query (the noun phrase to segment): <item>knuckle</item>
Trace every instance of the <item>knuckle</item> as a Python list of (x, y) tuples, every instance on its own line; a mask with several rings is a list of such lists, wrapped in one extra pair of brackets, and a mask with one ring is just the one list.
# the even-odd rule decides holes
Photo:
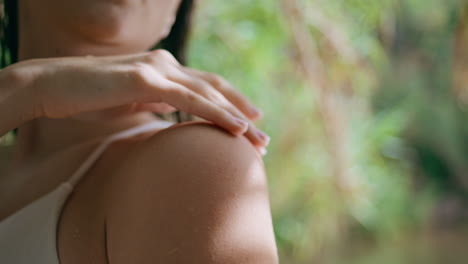
[(212, 85), (202, 80), (199, 80), (199, 87), (201, 87), (203, 91), (202, 90), (202, 95), (209, 100), (216, 103), (217, 104), (221, 104), (225, 103), (226, 99), (218, 90), (215, 89), (214, 90)]
[[(12, 65), (11, 65), (1, 70), (2, 77), (9, 83), (15, 86), (24, 87), (28, 85), (33, 84), (41, 75), (37, 73), (43, 72), (37, 67), (32, 67), (28, 66), (27, 62), (22, 62)], [(27, 66), (18, 66), (21, 64)]]
[(25, 75), (21, 68), (14, 68), (10, 67), (3, 70), (2, 72), (9, 83), (13, 83), (16, 84), (20, 83), (24, 81)]
[(164, 49), (157, 49), (150, 53), (150, 57), (153, 59), (160, 60), (166, 60), (170, 62), (177, 63), (178, 63), (174, 56), (168, 51)]
[(152, 53), (159, 56), (172, 56), (170, 52), (164, 49), (157, 49), (152, 52)]
[(168, 102), (171, 101), (179, 99), (183, 97), (184, 97), (184, 91), (180, 87), (174, 86), (163, 86), (159, 87), (161, 88), (160, 90), (163, 100)]
[(227, 101), (225, 97), (218, 92), (216, 91), (212, 91), (207, 94), (207, 98), (212, 101), (220, 105), (224, 105), (227, 104)]
[(196, 94), (194, 93), (185, 93), (185, 98), (190, 104), (196, 101), (197, 101), (198, 98)]
[(160, 58), (155, 52), (151, 52), (149, 53), (145, 56), (144, 56), (142, 60), (145, 64), (146, 63), (154, 65), (159, 59), (160, 61)]
[(208, 77), (214, 85), (218, 87), (226, 87), (228, 83), (224, 78), (216, 74), (210, 73), (209, 72)]
[(192, 84), (196, 87), (202, 91), (206, 93), (207, 92), (210, 90), (211, 86), (210, 84), (203, 80), (198, 78), (196, 78), (192, 80)]
[(150, 81), (150, 77), (152, 76), (154, 71), (150, 65), (145, 63), (134, 63), (131, 68), (129, 72), (129, 75), (134, 82), (139, 86), (144, 85), (144, 86), (148, 85)]
[(207, 93), (205, 96), (208, 100), (217, 104), (218, 105), (222, 104), (221, 103), (221, 102), (218, 96), (217, 96), (213, 93)]

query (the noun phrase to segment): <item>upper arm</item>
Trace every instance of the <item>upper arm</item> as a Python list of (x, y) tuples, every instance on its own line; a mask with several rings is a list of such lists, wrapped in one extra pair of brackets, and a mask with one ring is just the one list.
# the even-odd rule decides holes
[(146, 141), (134, 151), (113, 181), (106, 224), (108, 232), (107, 243), (110, 264), (147, 263), (224, 263), (278, 263), (270, 212), (267, 183), (262, 161), (248, 140), (243, 137), (235, 137), (211, 125), (205, 124), (192, 124), (183, 126), (177, 126), (158, 133)]

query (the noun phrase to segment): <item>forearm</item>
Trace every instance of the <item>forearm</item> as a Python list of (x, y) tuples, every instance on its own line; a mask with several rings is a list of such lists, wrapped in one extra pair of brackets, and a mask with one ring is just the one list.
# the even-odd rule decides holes
[(21, 79), (21, 77), (11, 73), (11, 71), (7, 68), (0, 71), (0, 137), (4, 135), (24, 123), (36, 117), (34, 93), (27, 93), (28, 88), (25, 81)]

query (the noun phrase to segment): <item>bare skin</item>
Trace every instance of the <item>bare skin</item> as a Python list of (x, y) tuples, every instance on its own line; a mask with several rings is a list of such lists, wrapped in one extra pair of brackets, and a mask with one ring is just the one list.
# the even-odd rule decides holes
[[(183, 124), (114, 143), (85, 176), (65, 204), (58, 229), (58, 246), (60, 263), (277, 263), (276, 247), (273, 234), (265, 173), (259, 150), (268, 144), (268, 140), (252, 124), (261, 114), (251, 110), (251, 104), (218, 76), (183, 67), (164, 52), (144, 52), (166, 35), (180, 1), (155, 0), (151, 1), (101, 0), (72, 1), (54, 0), (40, 1), (20, 0), (20, 64), (0, 72), (0, 136), (15, 127), (19, 127), (19, 135), (12, 153), (8, 152), (10, 163), (7, 170), (0, 167), (0, 220), (48, 192), (67, 179), (105, 135), (157, 119), (149, 112), (170, 112), (178, 109), (195, 114), (209, 121)], [(84, 86), (76, 86), (77, 80), (86, 82)]]

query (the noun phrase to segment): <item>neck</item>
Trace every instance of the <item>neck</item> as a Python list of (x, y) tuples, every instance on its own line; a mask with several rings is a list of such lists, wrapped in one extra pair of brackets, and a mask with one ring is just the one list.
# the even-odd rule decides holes
[(18, 135), (15, 142), (15, 149), (13, 155), (12, 166), (19, 165), (28, 160), (33, 160), (43, 158), (64, 149), (96, 139), (101, 138), (121, 130), (141, 124), (160, 119), (148, 112), (142, 112), (140, 113), (126, 116), (109, 120), (91, 121), (75, 120), (70, 118), (60, 119), (39, 118), (26, 123), (19, 127), (18, 131)]
[[(59, 119), (39, 118), (26, 123), (22, 125), (18, 128), (18, 135), (16, 139), (12, 161), (12, 167), (21, 166), (25, 160), (33, 160), (42, 158), (63, 149), (94, 139), (102, 137), (126, 128), (159, 119), (147, 111), (115, 118), (102, 118), (98, 120), (92, 120), (69, 118)], [(33, 14), (29, 12), (27, 8), (20, 8), (19, 17), (19, 51), (18, 56), (19, 60), (38, 58), (90, 55), (99, 56), (120, 54), (127, 53), (116, 46), (99, 45), (87, 42), (82, 39), (78, 40), (57, 29), (53, 30), (54, 34), (49, 34), (43, 30), (46, 27), (37, 23), (32, 23), (30, 18)]]

